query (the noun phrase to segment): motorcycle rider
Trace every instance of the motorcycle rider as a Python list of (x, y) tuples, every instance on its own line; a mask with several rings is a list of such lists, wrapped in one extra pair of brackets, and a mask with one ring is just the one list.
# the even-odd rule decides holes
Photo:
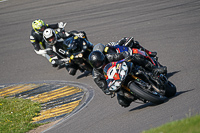
[[(107, 84), (105, 76), (104, 78), (103, 70), (104, 66), (110, 62), (117, 61), (121, 60), (127, 57), (130, 57), (128, 52), (126, 51), (119, 53), (116, 52), (116, 50), (115, 46), (108, 46), (106, 47), (102, 44), (98, 44), (94, 46), (93, 51), (94, 52), (91, 52), (88, 58), (88, 59), (90, 63), (93, 67), (93, 73), (92, 73), (94, 81), (98, 86), (105, 94), (109, 95), (112, 93), (108, 90), (108, 86)], [(155, 67), (152, 63), (144, 58), (145, 57), (139, 54), (134, 54), (131, 57), (133, 61), (133, 63), (135, 63), (142, 66), (151, 71), (160, 73), (164, 72), (164, 69), (162, 67), (160, 68)], [(135, 100), (135, 98), (123, 89), (119, 89), (118, 93), (117, 91), (117, 95), (118, 103), (123, 107), (128, 107), (131, 103), (131, 102)]]
[(56, 34), (54, 30), (50, 28), (48, 28), (44, 30), (43, 34), (43, 38), (45, 42), (46, 50), (45, 48), (46, 56), (46, 57), (51, 63), (53, 67), (57, 67), (58, 65), (62, 66), (64, 62), (62, 60), (61, 62), (61, 57), (65, 58), (66, 56), (65, 54), (61, 52), (57, 53), (58, 52), (54, 51), (54, 46), (56, 50), (61, 48), (62, 50), (63, 44), (63, 38), (62, 38), (57, 34)]
[[(154, 52), (148, 50), (141, 46), (138, 41), (135, 41), (133, 37), (125, 37), (116, 42), (110, 42), (106, 45), (109, 46), (117, 46), (115, 45), (130, 47), (130, 48), (134, 48), (144, 51), (151, 57), (156, 57), (157, 59), (156, 54), (157, 56), (157, 52), (154, 51)], [(164, 74), (167, 74), (167, 68), (166, 66), (162, 66), (162, 68), (163, 70), (158, 73), (162, 74), (160, 73)]]
[(108, 45), (113, 46), (117, 45), (122, 46), (126, 46), (132, 48), (136, 48), (146, 52), (149, 56), (154, 57), (156, 57), (157, 53), (158, 52), (152, 52), (146, 49), (140, 45), (138, 41), (135, 41), (133, 37), (125, 37), (116, 42), (109, 42)]
[(50, 28), (55, 29), (59, 28), (62, 29), (65, 27), (66, 23), (60, 22), (56, 24), (45, 24), (45, 22), (44, 21), (40, 19), (37, 19), (32, 22), (32, 28), (30, 37), (30, 41), (32, 44), (34, 48), (34, 52), (35, 50), (36, 54), (41, 55), (45, 57), (51, 62), (53, 67), (57, 66), (58, 64), (55, 63), (54, 58), (52, 58), (53, 56), (48, 52), (47, 51), (47, 45), (46, 47), (45, 42), (43, 38), (43, 33), (46, 28)]
[(60, 22), (56, 24), (45, 24), (45, 22), (44, 21), (40, 19), (37, 19), (32, 22), (32, 28), (30, 37), (30, 41), (32, 44), (36, 53), (36, 54), (41, 55), (47, 58), (51, 63), (53, 67), (56, 67), (61, 64), (60, 63), (57, 59), (53, 53), (54, 52), (49, 52), (51, 51), (45, 43), (45, 40), (43, 38), (43, 33), (45, 29), (49, 28), (54, 29), (58, 29), (59, 32), (56, 31), (57, 33), (56, 37), (60, 38), (66, 38), (72, 36), (74, 34), (76, 34), (80, 36), (84, 36), (87, 39), (86, 33), (83, 31), (80, 32), (74, 31), (65, 32), (64, 29), (66, 23)]
[[(85, 48), (90, 48), (92, 51), (93, 45), (93, 44), (88, 41), (87, 40), (86, 34), (82, 31), (79, 32), (77, 31), (70, 32), (70, 35), (61, 35), (56, 34), (54, 30), (50, 28), (48, 28), (44, 30), (43, 37), (47, 45), (46, 45), (48, 49), (47, 50), (48, 55), (50, 55), (50, 61), (55, 65), (65, 65), (66, 68), (69, 73), (69, 74), (74, 76), (79, 68), (78, 65), (75, 64), (76, 56), (77, 56), (81, 53), (82, 53), (87, 49)], [(67, 59), (65, 60), (67, 61), (62, 61), (63, 58)], [(79, 45), (83, 42), (83, 46)], [(81, 37), (79, 37), (75, 35), (79, 35)], [(58, 52), (54, 52), (57, 50), (58, 50)], [(56, 48), (55, 49), (55, 50), (52, 49)], [(88, 47), (85, 47), (86, 46)]]
[[(74, 76), (76, 73), (78, 69), (82, 72), (84, 72), (84, 70), (80, 68), (77, 64), (77, 62), (79, 63), (82, 61), (78, 59), (81, 58), (82, 58), (84, 52), (85, 54), (86, 50), (92, 51), (94, 45), (85, 38), (80, 37), (76, 36), (72, 36), (68, 38), (64, 41), (65, 46), (67, 46), (67, 51), (66, 53), (67, 55), (70, 59), (70, 63), (66, 68), (70, 75)], [(87, 64), (84, 63), (84, 64), (87, 68)]]

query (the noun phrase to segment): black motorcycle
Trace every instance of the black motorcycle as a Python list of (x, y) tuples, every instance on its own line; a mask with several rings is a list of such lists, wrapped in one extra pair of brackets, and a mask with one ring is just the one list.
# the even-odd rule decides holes
[[(127, 58), (116, 62), (108, 63), (104, 68), (104, 74), (110, 91), (114, 94), (120, 89), (123, 89), (131, 95), (127, 95), (127, 99), (135, 100), (138, 99), (144, 102), (151, 102), (155, 104), (159, 104), (164, 102), (168, 98), (174, 96), (176, 93), (176, 88), (174, 84), (168, 80), (165, 74), (155, 74), (146, 70), (140, 66), (136, 65), (131, 62), (131, 58)], [(131, 49), (127, 47), (120, 47), (119, 45), (118, 52), (127, 51), (134, 53), (138, 52), (137, 53), (141, 54), (151, 61), (153, 64), (159, 67), (161, 65), (158, 61), (157, 58), (153, 58), (143, 51), (141, 51), (137, 49)]]
[[(89, 63), (88, 61), (88, 57), (91, 52), (93, 48), (93, 46), (86, 44), (88, 43), (92, 44), (84, 38), (76, 36), (72, 36), (68, 38), (64, 40), (63, 40), (59, 43), (58, 41), (57, 44), (53, 46), (53, 51), (56, 52), (56, 53), (60, 59), (61, 62), (64, 62), (61, 64), (66, 67), (71, 64), (74, 64), (76, 68), (78, 68), (81, 72), (88, 71), (92, 71), (92, 67)], [(69, 40), (73, 40), (71, 41), (69, 43)]]

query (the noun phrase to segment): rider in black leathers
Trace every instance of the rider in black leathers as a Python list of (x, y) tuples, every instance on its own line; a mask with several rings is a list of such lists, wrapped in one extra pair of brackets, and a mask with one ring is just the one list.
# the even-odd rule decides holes
[[(84, 63), (82, 59), (80, 59), (79, 55), (84, 56), (86, 53), (88, 58), (89, 53), (88, 55), (86, 52), (87, 50), (92, 51), (93, 47), (93, 44), (91, 43), (85, 38), (80, 37), (76, 36), (72, 36), (68, 38), (64, 41), (64, 45), (66, 46), (67, 51), (66, 53), (69, 58), (71, 63), (69, 63), (66, 67), (66, 68), (70, 75), (74, 76), (76, 73), (78, 69), (82, 72), (86, 71), (78, 65), (80, 65), (84, 64), (83, 68), (84, 67), (88, 67), (89, 63), (88, 64)], [(81, 57), (81, 58), (85, 58), (83, 57)]]
[[(80, 32), (76, 31), (72, 31), (67, 33), (70, 35), (66, 35), (64, 32), (61, 34), (56, 33), (53, 29), (49, 28), (48, 28), (44, 30), (43, 37), (45, 41), (46, 49), (47, 54), (51, 57), (50, 58), (46, 58), (52, 63), (53, 67), (57, 67), (58, 65), (62, 67), (65, 66), (65, 67), (69, 73), (69, 74), (74, 76), (79, 68), (77, 64), (75, 64), (75, 61), (74, 56), (78, 55), (79, 53), (83, 53), (86, 49), (87, 48), (91, 48), (92, 51), (93, 45), (85, 38), (87, 38), (85, 32), (81, 31)], [(65, 61), (63, 60), (64, 58), (65, 60)], [(84, 45), (79, 45), (82, 44)]]
[[(66, 23), (61, 22), (54, 24), (46, 24), (43, 20), (39, 19), (37, 19), (32, 22), (32, 28), (30, 37), (30, 41), (32, 44), (34, 48), (34, 51), (39, 55), (41, 55), (47, 58), (45, 59), (48, 59), (49, 63), (50, 61), (53, 67), (57, 67), (61, 62), (58, 61), (56, 56), (58, 56), (51, 50), (51, 46), (47, 43), (49, 42), (45, 42), (45, 39), (43, 37), (43, 33), (47, 28), (54, 29), (58, 29), (58, 31), (55, 31), (56, 37), (56, 41), (62, 38), (63, 39), (73, 36), (75, 34), (81, 35), (84, 36), (85, 39), (87, 39), (86, 33), (84, 31), (80, 31), (80, 32), (74, 30), (74, 31), (65, 32), (64, 28), (66, 24)], [(61, 43), (63, 42), (58, 42)]]
[[(88, 58), (90, 62), (93, 67), (93, 77), (94, 81), (98, 86), (98, 87), (102, 89), (102, 90), (105, 94), (110, 95), (111, 93), (108, 89), (107, 83), (103, 73), (103, 67), (110, 62), (117, 61), (118, 61), (125, 58), (129, 56), (128, 52), (124, 51), (126, 52), (117, 53), (116, 50), (115, 46), (108, 46), (106, 47), (102, 44), (98, 44), (94, 46), (93, 51), (89, 56)], [(160, 68), (155, 67), (152, 63), (144, 58), (145, 57), (139, 54), (134, 54), (132, 57), (133, 63), (135, 63), (142, 66), (151, 71), (154, 71), (162, 73), (164, 70), (162, 67)], [(127, 92), (125, 90), (119, 89), (118, 93), (117, 91), (117, 95), (118, 103), (123, 107), (128, 107), (133, 100), (135, 100), (135, 98)], [(125, 96), (126, 94), (126, 98)]]
[(49, 55), (46, 51), (47, 47), (45, 43), (45, 40), (43, 38), (43, 33), (46, 28), (58, 29), (59, 28), (63, 29), (64, 28), (66, 24), (62, 22), (60, 22), (56, 24), (45, 24), (45, 22), (44, 21), (40, 19), (37, 19), (32, 22), (32, 28), (30, 37), (30, 41), (32, 44), (34, 48), (34, 51), (39, 55), (41, 55), (47, 58), (48, 60), (51, 59), (51, 55)]

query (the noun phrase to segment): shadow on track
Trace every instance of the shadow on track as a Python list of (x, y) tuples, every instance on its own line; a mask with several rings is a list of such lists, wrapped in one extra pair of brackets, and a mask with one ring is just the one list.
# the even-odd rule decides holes
[[(78, 79), (92, 75), (92, 71), (85, 71), (85, 72), (77, 77), (77, 79)], [(58, 66), (57, 70), (59, 70), (65, 68), (65, 66), (63, 65), (59, 65), (61, 66)]]
[(167, 77), (168, 79), (177, 73), (181, 72), (180, 71), (179, 69), (179, 71), (175, 71), (170, 73), (167, 73)]
[(77, 77), (77, 79), (78, 79), (89, 76), (90, 75), (92, 75), (92, 71), (85, 71), (85, 72)]
[[(129, 112), (142, 109), (147, 107), (154, 106), (158, 106), (156, 104), (150, 103), (144, 103), (144, 104), (140, 102), (134, 102), (137, 103), (143, 104), (130, 110), (129, 111)], [(193, 89), (190, 90), (177, 92), (175, 96), (172, 97), (167, 99), (165, 102), (169, 101), (169, 100), (174, 98), (185, 93), (195, 90)]]
[(153, 106), (157, 106), (155, 104), (151, 103), (144, 103), (146, 104), (140, 103), (143, 104), (130, 110), (129, 111), (129, 112), (138, 110), (148, 107)]
[(171, 99), (178, 96), (191, 91), (195, 90), (196, 89), (192, 89), (190, 90), (189, 90), (177, 92), (175, 96), (171, 98), (169, 99)]

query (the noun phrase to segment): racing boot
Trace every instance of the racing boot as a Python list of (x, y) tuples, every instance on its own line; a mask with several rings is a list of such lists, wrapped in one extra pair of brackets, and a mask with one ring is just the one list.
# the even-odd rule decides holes
[(118, 102), (121, 106), (125, 108), (130, 106), (131, 102), (135, 100), (137, 100), (133, 97), (134, 96), (129, 93), (125, 91), (120, 89), (117, 93), (117, 98)]
[(149, 52), (149, 56), (152, 57), (156, 57), (157, 53), (158, 52)]
[(165, 66), (158, 67), (153, 65), (150, 61), (145, 61), (145, 68), (149, 70), (155, 74), (157, 75), (158, 74), (165, 74), (167, 71), (167, 67)]
[(157, 75), (158, 73), (158, 75), (161, 74), (166, 74), (167, 68), (166, 66), (161, 66), (163, 67), (156, 67), (153, 69), (153, 73)]
[(125, 98), (124, 96), (117, 94), (117, 98), (118, 102), (121, 106), (125, 108), (130, 106), (131, 103), (132, 102), (126, 99)]
[(71, 64), (67, 64), (65, 67), (69, 74), (73, 76), (75, 75), (78, 69), (76, 66), (77, 65)]

